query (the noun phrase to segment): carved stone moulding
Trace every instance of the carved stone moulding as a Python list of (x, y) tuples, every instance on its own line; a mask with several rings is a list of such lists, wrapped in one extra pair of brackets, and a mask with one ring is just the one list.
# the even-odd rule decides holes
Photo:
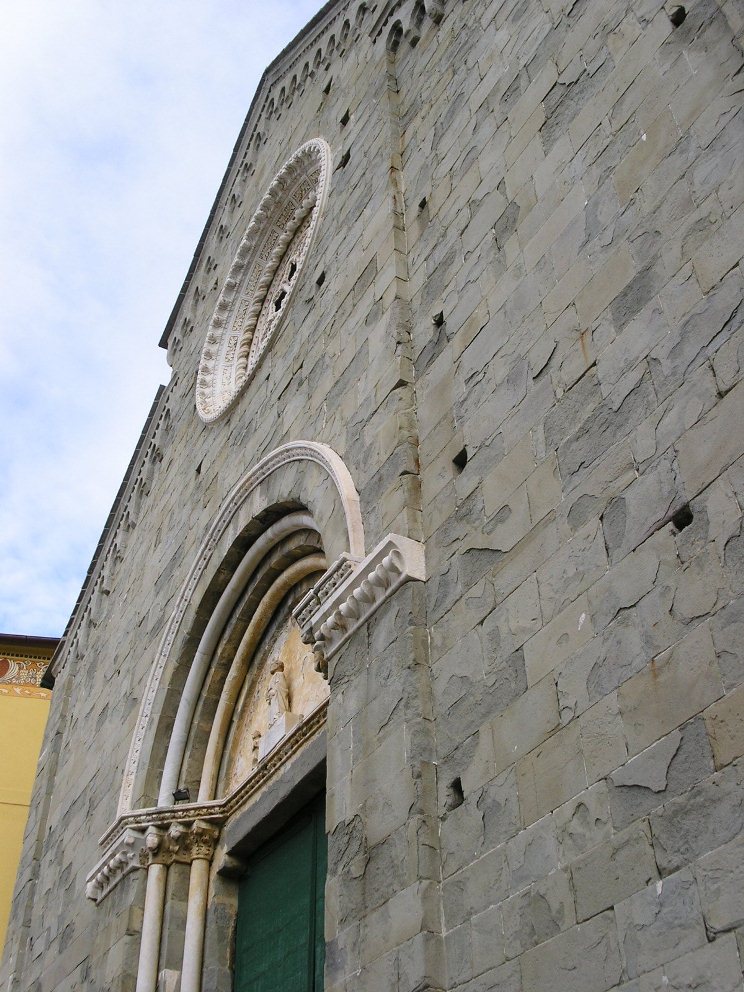
[(252, 377), (259, 361), (276, 335), (288, 308), (311, 244), (326, 197), (332, 152), (324, 139), (316, 138), (304, 143), (283, 166), (268, 188), (243, 237), (224, 284), (208, 329), (199, 367), (196, 389), (196, 404), (199, 417), (206, 423), (214, 421), (232, 407)]
[(328, 704), (326, 699), (303, 720), (262, 760), (247, 780), (222, 799), (198, 803), (184, 803), (172, 806), (134, 810), (120, 815), (99, 841), (105, 852), (86, 878), (86, 896), (98, 904), (133, 870), (148, 868), (150, 864), (188, 863), (195, 858), (211, 859), (222, 825), (243, 809), (277, 772), (312, 738), (325, 726)]
[[(145, 869), (152, 864), (188, 863), (199, 858), (210, 860), (219, 836), (219, 827), (224, 819), (224, 814), (206, 808), (199, 811), (191, 811), (191, 821), (182, 821), (173, 817), (171, 810), (150, 810), (152, 822), (146, 825), (125, 827), (108, 846), (103, 856), (89, 874), (86, 881), (86, 897), (99, 904), (127, 874), (137, 869)], [(194, 812), (203, 812), (204, 818), (194, 819)]]
[(378, 544), (368, 556), (361, 560), (345, 555), (338, 559), (305, 596), (292, 613), (300, 627), (303, 640), (313, 646), (318, 670), (327, 675), (327, 663), (343, 645), (404, 583), (414, 580), (422, 581), (426, 578), (424, 548), (420, 543), (396, 534), (390, 534)]

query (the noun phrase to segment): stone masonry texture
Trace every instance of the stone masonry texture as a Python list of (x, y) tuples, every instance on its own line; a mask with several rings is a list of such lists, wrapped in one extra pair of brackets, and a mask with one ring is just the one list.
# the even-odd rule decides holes
[[(98, 907), (85, 897), (85, 878), (100, 856), (99, 839), (114, 821), (128, 750), (158, 642), (198, 548), (232, 487), (259, 459), (287, 441), (324, 442), (344, 459), (359, 493), (368, 550), (391, 531), (424, 543), (428, 580), (404, 587), (347, 642), (331, 664), (327, 738), (326, 992), (744, 992), (744, 132), (744, 13), (738, 0), (689, 0), (682, 19), (657, 0), (333, 0), (264, 74), (167, 335), (172, 378), (158, 402), (63, 646), (0, 976), (6, 992), (134, 991), (142, 927), (146, 873), (130, 873)], [(207, 326), (243, 233), (270, 181), (298, 146), (320, 135), (333, 151), (328, 203), (284, 323), (255, 377), (228, 415), (206, 426), (195, 415), (194, 384)], [(231, 990), (232, 916), (215, 903), (204, 968), (204, 992)], [(168, 896), (168, 933), (183, 932), (185, 880), (173, 871)], [(176, 943), (161, 948), (161, 968), (178, 968)], [(152, 807), (157, 797), (147, 784), (135, 804)], [(161, 721), (172, 723), (177, 698), (168, 696)]]

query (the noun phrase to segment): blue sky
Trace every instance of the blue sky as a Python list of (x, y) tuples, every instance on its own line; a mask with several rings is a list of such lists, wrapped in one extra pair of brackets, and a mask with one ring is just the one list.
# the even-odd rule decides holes
[(106, 517), (159, 383), (168, 379), (165, 355), (157, 346), (262, 71), (320, 6), (319, 0), (233, 0), (126, 0), (24, 0), (4, 8), (0, 58), (0, 453), (4, 480), (0, 497), (0, 632), (60, 635), (72, 609)]

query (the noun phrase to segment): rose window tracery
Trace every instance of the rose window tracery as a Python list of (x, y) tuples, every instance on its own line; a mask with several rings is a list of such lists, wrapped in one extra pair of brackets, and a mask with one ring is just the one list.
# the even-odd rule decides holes
[(287, 311), (314, 234), (325, 198), (330, 165), (330, 149), (323, 139), (313, 139), (300, 147), (286, 163), (272, 182), (248, 226), (226, 279), (212, 318), (203, 350), (197, 379), (196, 404), (201, 419), (206, 422), (214, 421), (231, 407), (250, 380), (258, 363), (276, 334)]

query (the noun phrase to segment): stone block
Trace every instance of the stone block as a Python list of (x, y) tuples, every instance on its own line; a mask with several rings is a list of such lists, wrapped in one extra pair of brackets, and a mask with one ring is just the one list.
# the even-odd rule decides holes
[[(612, 342), (599, 355), (597, 361), (598, 374), (605, 396), (628, 370), (645, 358), (654, 345), (668, 333), (669, 327), (665, 313), (658, 299), (655, 298), (640, 308), (640, 313), (631, 320), (614, 321), (617, 335)], [(646, 274), (642, 271), (632, 280), (612, 305), (613, 308), (624, 302), (629, 305), (627, 298), (633, 290), (640, 292), (638, 281)]]
[(485, 512), (489, 516), (504, 505), (504, 501), (515, 489), (519, 487), (535, 469), (536, 461), (533, 449), (531, 434), (527, 434), (517, 445), (508, 452), (483, 480), (482, 484)]
[(624, 611), (603, 631), (563, 664), (557, 675), (557, 690), (562, 724), (567, 723), (574, 717), (582, 713), (594, 703), (611, 693), (646, 666), (646, 656), (638, 621), (631, 611)]
[(647, 539), (659, 523), (667, 517), (671, 509), (685, 503), (684, 494), (676, 474), (672, 457), (666, 456), (652, 466), (608, 505), (602, 517), (603, 531), (611, 562), (614, 564)]
[(641, 185), (644, 179), (673, 149), (680, 137), (678, 128), (671, 111), (667, 108), (647, 129), (639, 138), (637, 143), (615, 170), (614, 181), (621, 204), (625, 204)]
[(699, 716), (679, 730), (675, 730), (635, 757), (609, 776), (610, 796), (613, 823), (620, 829), (688, 790), (713, 772), (713, 760), (703, 721)]
[(483, 817), (476, 805), (477, 794), (465, 799), (463, 803), (455, 808), (446, 811), (440, 822), (440, 846), (443, 877), (447, 878), (467, 865), (476, 857), (481, 856), (483, 849)]
[(668, 562), (677, 567), (677, 552), (672, 535), (665, 529), (659, 531), (612, 567), (605, 576), (592, 586), (588, 593), (588, 600), (595, 630), (599, 631), (612, 621), (621, 610), (626, 610), (638, 603), (640, 599), (654, 588), (661, 566)]
[[(518, 832), (521, 826), (515, 768), (511, 767), (484, 784), (476, 801), (476, 805), (482, 817), (484, 849), (488, 850), (501, 844)], [(464, 789), (466, 779), (462, 781)]]
[(662, 875), (670, 874), (738, 836), (744, 829), (744, 796), (742, 792), (741, 769), (734, 764), (704, 780), (683, 795), (668, 802), (658, 811), (651, 814), (650, 819), (657, 863)]
[(607, 786), (604, 782), (598, 782), (554, 811), (553, 816), (559, 849), (560, 863), (566, 864), (575, 860), (588, 851), (610, 838), (612, 834), (612, 827)]
[(482, 912), (474, 915), (470, 921), (470, 934), (472, 958), (472, 969), (475, 976), (502, 965), (506, 959), (504, 943), (504, 932), (501, 906), (492, 906)]
[(703, 913), (708, 930), (713, 933), (721, 933), (744, 925), (744, 837), (740, 836), (702, 858), (694, 865), (693, 870), (698, 886)]
[(537, 574), (543, 620), (545, 624), (566, 606), (578, 597), (605, 573), (607, 566), (607, 556), (603, 536), (598, 521), (592, 519), (565, 544), (543, 565), (538, 569)]
[[(489, 641), (498, 650), (509, 654), (521, 647), (528, 638), (539, 630), (542, 624), (542, 618), (539, 603), (539, 594), (536, 576), (532, 574), (495, 609), (492, 609), (493, 598), (487, 594), (487, 580), (480, 586), (472, 587), (465, 596), (465, 608), (481, 621), (481, 637)], [(487, 604), (487, 609), (482, 613), (481, 603)]]
[(744, 684), (736, 688), (712, 705), (704, 714), (705, 722), (710, 739), (717, 768), (721, 768), (744, 753)]
[[(670, 332), (652, 351), (648, 361), (658, 399), (663, 400), (681, 385), (695, 369), (737, 332), (744, 320), (740, 305), (743, 291), (742, 277), (738, 269), (734, 269), (685, 317), (681, 324), (672, 326)], [(716, 460), (726, 458), (725, 449), (719, 448), (694, 457), (695, 437), (701, 437), (706, 423), (716, 416), (715, 409), (704, 421), (690, 432), (691, 437), (684, 450), (689, 448), (690, 474), (682, 474), (689, 495), (693, 496), (717, 476), (719, 470), (715, 470)], [(698, 488), (691, 483), (698, 478)], [(727, 443), (722, 438), (718, 445)]]
[(562, 496), (562, 490), (557, 461), (554, 452), (541, 462), (536, 469), (527, 479), (527, 489), (530, 512), (530, 518), (533, 525), (537, 523), (560, 503)]
[(573, 895), (568, 873), (557, 870), (506, 900), (500, 909), (503, 918), (504, 938), (504, 952), (507, 959), (517, 957), (526, 951), (574, 925), (576, 921)]
[(726, 691), (730, 690), (744, 681), (744, 597), (739, 597), (722, 609), (711, 619), (711, 631), (718, 661)]
[(540, 992), (564, 990), (574, 992), (604, 992), (618, 985), (622, 975), (622, 965), (618, 943), (614, 914), (607, 912), (568, 930), (526, 952), (521, 958), (523, 992)]
[(627, 746), (616, 692), (611, 692), (587, 709), (579, 718), (580, 731), (588, 782), (593, 783), (604, 778), (614, 769), (626, 761), (627, 755)]
[(694, 629), (675, 646), (652, 660), (648, 666), (620, 687), (618, 697), (630, 754), (635, 754), (665, 734), (677, 727), (723, 695), (723, 689), (709, 627), (704, 624)]
[(474, 860), (465, 867), (445, 880), (442, 886), (442, 902), (445, 926), (448, 930), (459, 926), (490, 907), (500, 903), (509, 895), (509, 870), (506, 858), (508, 845), (497, 848)]
[[(424, 989), (441, 989), (446, 987), (446, 976), (444, 943), (440, 933), (425, 931), (414, 936), (399, 947), (396, 952), (397, 968), (397, 982), (400, 992), (413, 992)], [(378, 984), (371, 984), (370, 988), (390, 987), (384, 979)]]
[(600, 402), (602, 398), (600, 386), (595, 370), (591, 370), (560, 398), (546, 416), (544, 424), (545, 442), (548, 449), (555, 449), (581, 425)]
[(509, 883), (511, 893), (517, 892), (542, 878), (558, 867), (558, 853), (555, 826), (551, 817), (544, 818), (521, 831), (506, 844), (504, 849), (509, 871)]
[(592, 620), (586, 593), (574, 603), (567, 607), (524, 644), (524, 656), (528, 685), (533, 685), (554, 669), (566, 658), (575, 652), (593, 636)]
[(744, 222), (744, 207), (740, 206), (712, 236), (700, 246), (691, 258), (702, 292), (707, 292), (720, 281), (723, 276), (738, 263), (744, 253), (741, 233)]
[(366, 914), (361, 925), (360, 957), (362, 965), (369, 963), (406, 942), (425, 930), (436, 931), (440, 909), (437, 887), (433, 882), (419, 881), (402, 890), (381, 906)]
[(610, 500), (634, 481), (637, 477), (634, 459), (630, 444), (626, 442), (622, 444), (612, 445), (604, 457), (600, 458), (595, 467), (589, 474), (583, 477), (574, 477), (572, 485), (567, 485), (563, 503), (558, 512), (563, 531), (569, 536), (573, 534), (591, 519), (599, 517)]
[(691, 372), (689, 376), (636, 431), (631, 440), (635, 456), (644, 472), (648, 461), (662, 454), (717, 404), (719, 396), (715, 378), (706, 364)]
[(555, 682), (548, 676), (540, 682), (530, 688), (506, 708), (491, 724), (495, 765), (495, 772), (499, 773), (544, 741), (559, 725), (558, 705)]
[(625, 437), (656, 408), (657, 400), (650, 378), (643, 363), (632, 370), (611, 394), (601, 402), (587, 424), (570, 435), (561, 445), (558, 451), (558, 461), (562, 479), (567, 490), (573, 489), (594, 462), (605, 456), (609, 448)]
[(578, 723), (574, 722), (559, 731), (517, 763), (517, 781), (521, 814), (524, 825), (528, 825), (559, 806), (586, 788), (587, 783)]
[(670, 992), (740, 992), (742, 988), (742, 976), (736, 937), (732, 934), (720, 938), (702, 947), (685, 954), (664, 966), (660, 987)]
[(721, 348), (717, 350), (713, 357), (713, 368), (717, 384), (721, 394), (725, 394), (737, 384), (744, 376), (744, 330), (740, 329)]
[(740, 428), (744, 420), (744, 383), (740, 383), (726, 395), (704, 420), (684, 434), (677, 445), (678, 461), (682, 478), (689, 496), (695, 495), (707, 486), (744, 452), (744, 437)]
[(617, 905), (615, 911), (619, 936), (628, 977), (635, 978), (675, 957), (706, 945), (707, 940), (697, 888), (691, 872), (686, 870), (656, 882)]
[[(490, 969), (467, 983), (457, 986), (450, 985), (449, 987), (457, 992), (492, 992), (495, 988), (502, 992), (522, 992), (521, 976), (518, 961), (504, 963), (501, 967)], [(439, 990), (431, 990), (431, 992), (439, 992)]]
[(642, 821), (623, 831), (618, 833), (589, 851), (571, 864), (571, 875), (575, 894), (577, 919), (581, 922), (610, 907), (645, 887), (658, 878), (648, 822)]
[(624, 244), (609, 257), (602, 267), (590, 278), (586, 285), (577, 295), (575, 301), (577, 314), (581, 325), (588, 326), (604, 311), (634, 276), (636, 268), (629, 250)]

